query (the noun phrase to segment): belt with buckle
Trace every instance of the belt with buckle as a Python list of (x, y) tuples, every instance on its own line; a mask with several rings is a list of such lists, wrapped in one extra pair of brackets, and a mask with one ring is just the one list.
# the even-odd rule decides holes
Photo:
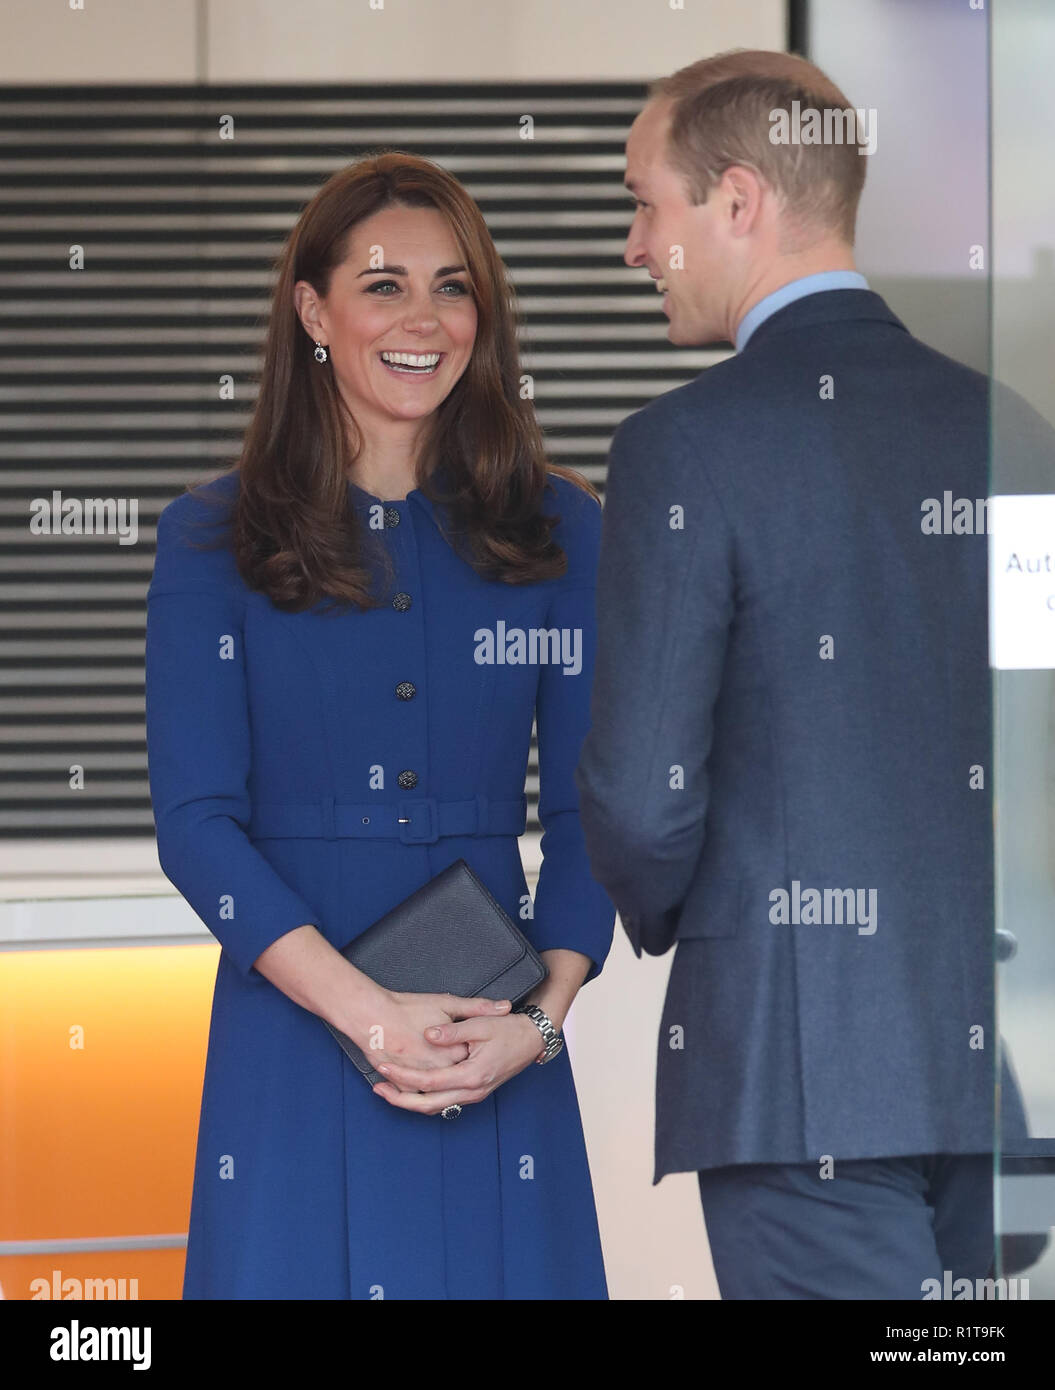
[(479, 796), (463, 801), (438, 801), (434, 797), (404, 798), (388, 802), (341, 803), (329, 797), (313, 803), (257, 803), (252, 808), (248, 834), (251, 839), (284, 838), (397, 838), (406, 844), (433, 843), (442, 836), (519, 835), (525, 832), (527, 817), (527, 796), (512, 800), (492, 800)]

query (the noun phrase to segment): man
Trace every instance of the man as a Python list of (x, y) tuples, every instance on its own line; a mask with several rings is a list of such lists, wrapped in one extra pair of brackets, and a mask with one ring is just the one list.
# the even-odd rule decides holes
[(591, 721), (576, 779), (592, 871), (614, 901), (636, 954), (663, 954), (676, 942), (658, 1049), (655, 1175), (696, 1170), (719, 1288), (724, 1298), (922, 1298), (944, 1276), (982, 1278), (990, 1271), (994, 1061), (991, 745), (985, 534), (931, 534), (928, 500), (987, 496), (987, 379), (915, 340), (853, 266), (854, 225), (867, 159), (857, 140), (780, 144), (781, 112), (846, 111), (851, 104), (817, 67), (794, 55), (741, 51), (698, 62), (655, 85), (628, 138), (626, 184), (637, 204), (624, 259), (657, 279), (673, 344), (735, 343), (736, 354), (623, 421), (611, 445), (598, 588), (598, 647)]

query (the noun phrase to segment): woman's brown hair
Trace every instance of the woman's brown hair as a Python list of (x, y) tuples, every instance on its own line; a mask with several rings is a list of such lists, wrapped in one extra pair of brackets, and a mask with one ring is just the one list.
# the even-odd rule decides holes
[[(370, 569), (364, 562), (365, 532), (348, 500), (348, 471), (357, 456), (344, 423), (350, 418), (329, 364), (320, 365), (294, 304), (294, 284), (304, 279), (325, 299), (332, 276), (347, 254), (352, 229), (377, 212), (393, 206), (436, 209), (446, 218), (464, 259), (477, 310), (477, 330), (469, 364), (428, 425), (417, 463), (417, 485), (428, 499), (442, 502), (452, 523), (447, 538), (482, 576), (520, 585), (561, 576), (568, 566), (563, 550), (549, 535), (558, 518), (541, 512), (548, 474), (557, 472), (596, 498), (592, 485), (576, 471), (549, 463), (531, 399), (522, 399), (515, 293), (477, 204), (457, 180), (436, 163), (403, 152), (387, 151), (363, 157), (333, 174), (308, 203), (280, 253), (257, 401), (236, 468), (240, 481), (229, 519), (229, 537), (241, 577), (283, 609), (297, 612), (328, 598), (341, 606), (375, 607), (385, 600), (370, 589)], [(432, 473), (441, 462), (451, 485), (441, 492)]]

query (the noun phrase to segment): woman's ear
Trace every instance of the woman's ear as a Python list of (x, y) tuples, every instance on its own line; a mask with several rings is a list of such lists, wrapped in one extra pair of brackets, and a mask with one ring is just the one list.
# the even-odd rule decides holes
[(296, 283), (293, 290), (294, 306), (303, 326), (313, 341), (321, 340), (325, 341), (325, 329), (322, 319), (322, 311), (316, 293), (308, 281), (301, 280)]

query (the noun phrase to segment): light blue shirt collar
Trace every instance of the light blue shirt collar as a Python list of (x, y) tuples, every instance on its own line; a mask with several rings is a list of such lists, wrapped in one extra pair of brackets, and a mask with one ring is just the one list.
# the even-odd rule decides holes
[(735, 346), (737, 353), (742, 351), (750, 337), (763, 321), (787, 305), (798, 299), (821, 291), (843, 289), (870, 289), (869, 285), (864, 275), (856, 271), (837, 270), (817, 273), (790, 281), (762, 299), (749, 310), (737, 327)]

